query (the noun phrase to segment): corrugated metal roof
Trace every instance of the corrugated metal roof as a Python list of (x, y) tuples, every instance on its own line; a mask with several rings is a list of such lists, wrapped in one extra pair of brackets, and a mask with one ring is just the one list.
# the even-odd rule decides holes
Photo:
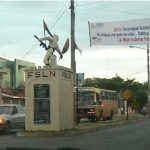
[(6, 73), (6, 74), (8, 73), (0, 69), (0, 75), (2, 73)]
[(0, 93), (0, 95), (4, 97), (8, 97), (16, 99), (20, 99), (19, 98), (21, 99), (25, 99), (25, 97), (22, 97), (10, 95), (4, 93)]
[(0, 61), (6, 62), (7, 61), (11, 61), (2, 57), (0, 57)]

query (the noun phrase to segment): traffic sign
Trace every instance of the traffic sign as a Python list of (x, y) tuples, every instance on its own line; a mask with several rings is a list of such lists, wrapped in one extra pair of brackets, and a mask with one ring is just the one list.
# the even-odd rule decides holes
[(123, 94), (123, 98), (126, 100), (127, 100), (131, 97), (132, 93), (130, 90), (126, 90)]

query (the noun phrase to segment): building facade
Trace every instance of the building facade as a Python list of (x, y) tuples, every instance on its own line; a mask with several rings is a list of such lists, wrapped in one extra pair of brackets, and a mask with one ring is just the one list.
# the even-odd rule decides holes
[(24, 89), (25, 81), (25, 74), (24, 70), (28, 68), (35, 67), (35, 63), (30, 62), (17, 59), (16, 59), (13, 61), (0, 57), (0, 67), (1, 73), (0, 71), (1, 83), (0, 81), (1, 98), (0, 103), (18, 103), (21, 98), (21, 102), (24, 101), (24, 97), (25, 93)]

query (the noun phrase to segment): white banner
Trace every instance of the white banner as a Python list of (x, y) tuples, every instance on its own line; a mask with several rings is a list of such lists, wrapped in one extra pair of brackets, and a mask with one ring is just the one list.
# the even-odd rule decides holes
[(133, 44), (136, 45), (145, 44), (149, 44), (150, 42), (150, 18), (146, 19), (143, 19), (126, 21), (114, 22), (96, 23), (90, 23), (89, 21), (89, 29), (90, 41), (90, 45), (129, 45)]

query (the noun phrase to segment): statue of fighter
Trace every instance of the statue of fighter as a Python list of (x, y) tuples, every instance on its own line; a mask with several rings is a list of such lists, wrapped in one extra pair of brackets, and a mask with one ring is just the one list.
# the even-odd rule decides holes
[(47, 40), (49, 43), (47, 48), (47, 52), (45, 56), (43, 61), (45, 65), (46, 66), (50, 66), (51, 57), (53, 54), (55, 50), (59, 53), (60, 57), (60, 58), (64, 58), (63, 57), (62, 53), (58, 45), (58, 42), (59, 38), (57, 34), (54, 34), (51, 38), (50, 36), (46, 37), (40, 38), (37, 40), (40, 42)]
[[(40, 46), (42, 46), (47, 52), (45, 56), (43, 61), (46, 67), (49, 67), (47, 66), (51, 67), (50, 62), (51, 64), (52, 57), (54, 53), (55, 49), (59, 54), (61, 59), (63, 58), (63, 55), (62, 54), (66, 53), (69, 47), (69, 39), (67, 39), (63, 48), (62, 51), (60, 49), (58, 45), (58, 42), (59, 38), (57, 34), (54, 34), (52, 35), (47, 26), (44, 20), (43, 21), (44, 33), (46, 29), (47, 33), (48, 31), (49, 36), (48, 37), (38, 38), (35, 34), (34, 37), (40, 42)], [(42, 41), (47, 41), (49, 42), (48, 46)]]

